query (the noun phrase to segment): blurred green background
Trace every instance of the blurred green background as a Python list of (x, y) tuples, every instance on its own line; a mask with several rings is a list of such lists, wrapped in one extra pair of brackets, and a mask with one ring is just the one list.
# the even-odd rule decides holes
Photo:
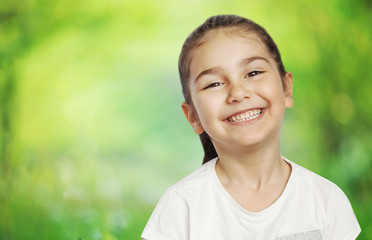
[(362, 233), (358, 239), (372, 239), (372, 131), (372, 70), (372, 5), (370, 1), (334, 0), (325, 1), (221, 0), (186, 1), (72, 0), (57, 1), (43, 0), (0, 0), (0, 9), (0, 239), (8, 240), (12, 239), (138, 239), (155, 205), (165, 189), (186, 175), (201, 164), (202, 150), (199, 140), (187, 123), (180, 108), (182, 98), (177, 69), (178, 54), (187, 35), (208, 17), (215, 14), (232, 13), (250, 18), (263, 25), (277, 42), (287, 69), (293, 73), (295, 106), (287, 111), (283, 126), (282, 155), (337, 183), (348, 196), (362, 228)]

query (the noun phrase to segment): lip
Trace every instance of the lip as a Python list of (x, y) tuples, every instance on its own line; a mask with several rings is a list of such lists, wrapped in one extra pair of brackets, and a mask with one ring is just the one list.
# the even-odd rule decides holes
[[(265, 114), (266, 108), (255, 107), (255, 108), (246, 109), (241, 111), (236, 112), (230, 115), (226, 118), (225, 117), (224, 122), (226, 122), (233, 125), (242, 125), (247, 123), (251, 123), (256, 121), (262, 118), (263, 115)], [(262, 111), (260, 115), (256, 118), (246, 121), (234, 122), (230, 122), (228, 119), (235, 115), (241, 114), (250, 111), (254, 110), (256, 109), (260, 109)]]

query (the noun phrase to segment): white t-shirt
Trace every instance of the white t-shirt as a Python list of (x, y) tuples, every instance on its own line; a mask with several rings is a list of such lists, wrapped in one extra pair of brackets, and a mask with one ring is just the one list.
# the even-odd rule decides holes
[(355, 240), (361, 230), (348, 199), (341, 189), (326, 179), (290, 161), (285, 159), (292, 167), (291, 175), (281, 196), (269, 207), (259, 212), (250, 212), (241, 207), (224, 188), (217, 177), (215, 170), (216, 158), (201, 166), (185, 178), (168, 189), (158, 203), (141, 236), (144, 240), (181, 240), (185, 239), (196, 240), (245, 240), (249, 239), (258, 240)]

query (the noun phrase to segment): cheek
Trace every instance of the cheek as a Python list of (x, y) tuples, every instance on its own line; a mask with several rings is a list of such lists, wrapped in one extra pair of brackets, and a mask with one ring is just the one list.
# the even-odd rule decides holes
[(263, 98), (271, 105), (279, 105), (284, 107), (285, 103), (285, 97), (283, 88), (281, 82), (277, 81), (271, 81), (269, 82), (263, 83), (260, 85), (258, 94)]
[(199, 120), (203, 122), (203, 121), (207, 120), (212, 117), (211, 116), (213, 107), (213, 105), (208, 99), (204, 99), (201, 97), (200, 97), (196, 99), (195, 103), (195, 107), (197, 111), (199, 118)]
[(220, 99), (212, 96), (208, 96), (200, 95), (202, 96), (198, 96), (195, 100), (195, 107), (200, 121), (203, 126), (203, 127), (208, 128), (208, 124), (209, 125), (214, 121), (219, 119), (219, 108), (222, 104), (217, 100)]

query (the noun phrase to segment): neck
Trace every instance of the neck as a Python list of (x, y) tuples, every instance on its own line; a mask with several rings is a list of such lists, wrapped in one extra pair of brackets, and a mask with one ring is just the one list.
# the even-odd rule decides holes
[(257, 189), (266, 184), (269, 184), (280, 179), (288, 177), (290, 173), (290, 166), (281, 158), (279, 147), (279, 140), (266, 145), (260, 145), (247, 147), (240, 149), (230, 147), (225, 149), (218, 147), (216, 148), (219, 158), (219, 159), (216, 165), (216, 172), (222, 182), (237, 182), (241, 184), (247, 185)]

